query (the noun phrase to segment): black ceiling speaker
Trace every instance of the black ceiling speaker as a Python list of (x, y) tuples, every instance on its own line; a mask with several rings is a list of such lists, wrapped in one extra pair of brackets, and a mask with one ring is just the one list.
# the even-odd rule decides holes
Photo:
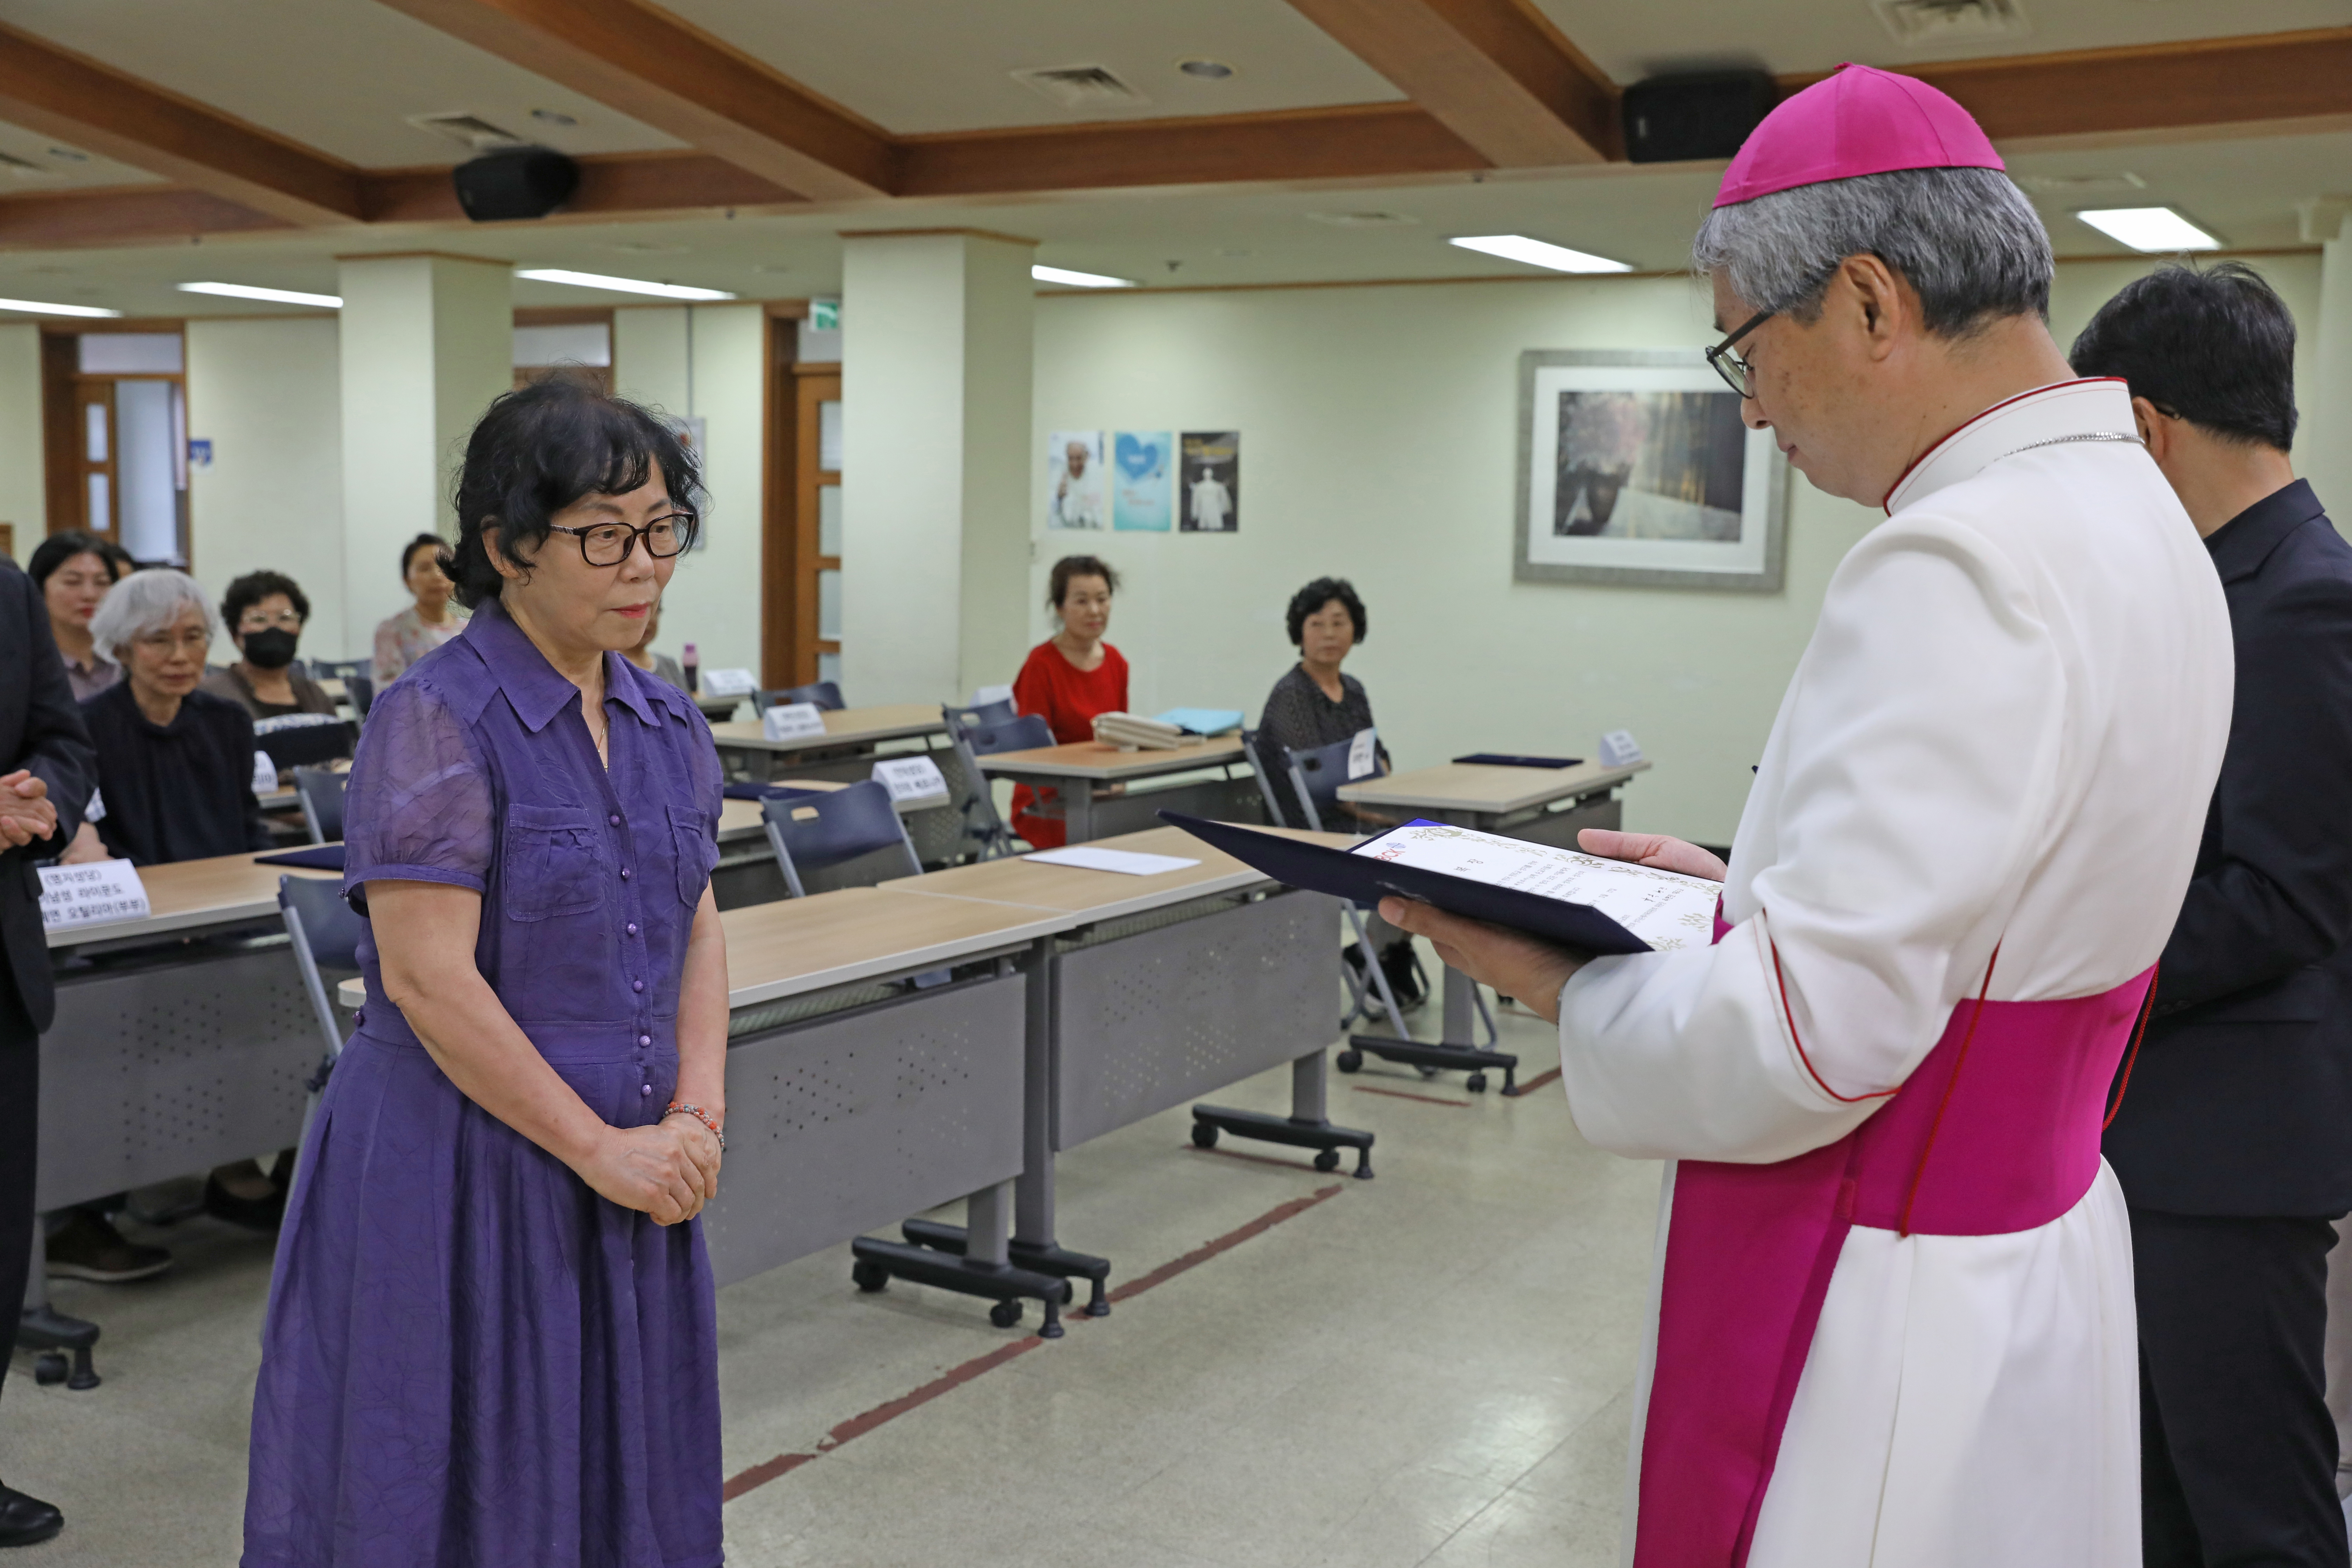
[(1779, 100), (1773, 78), (1760, 70), (1737, 70), (1654, 77), (1624, 89), (1622, 102), (1624, 138), (1629, 162), (1643, 163), (1729, 159)]
[(579, 182), (579, 166), (572, 158), (546, 148), (526, 147), (494, 151), (456, 166), (452, 173), (457, 196), (467, 216), (475, 222), (541, 218), (560, 208), (572, 196)]

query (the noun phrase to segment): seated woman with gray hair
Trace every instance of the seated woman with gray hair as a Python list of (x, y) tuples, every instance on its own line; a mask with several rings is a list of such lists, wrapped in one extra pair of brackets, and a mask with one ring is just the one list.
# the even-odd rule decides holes
[(242, 704), (198, 689), (217, 624), (205, 593), (193, 578), (173, 569), (152, 569), (133, 573), (110, 589), (90, 624), (93, 639), (125, 672), (124, 679), (80, 704), (97, 753), (104, 816), (84, 827), (66, 860), (123, 857), (144, 866), (268, 848), (272, 842), (252, 786), (257, 747), (253, 721)]

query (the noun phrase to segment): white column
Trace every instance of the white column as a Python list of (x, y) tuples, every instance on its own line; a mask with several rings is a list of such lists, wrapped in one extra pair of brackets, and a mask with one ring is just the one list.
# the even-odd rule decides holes
[(962, 701), (976, 685), (1011, 681), (1024, 653), (1028, 586), (1034, 286), (1028, 273), (1034, 242), (969, 230), (945, 233), (845, 235), (843, 274), (843, 685), (852, 703)]
[(46, 535), (45, 458), (40, 334), (37, 324), (26, 321), (0, 325), (0, 520), (12, 523), (16, 558), (23, 565)]
[(2300, 350), (2312, 358), (2305, 376), (2311, 392), (2300, 421), (2294, 453), (2296, 470), (2309, 480), (2340, 531), (2352, 538), (2352, 217), (2346, 217), (2336, 237), (2324, 244), (2319, 321)]
[(512, 385), (511, 265), (502, 261), (428, 253), (341, 258), (340, 339), (344, 626), (355, 657), (365, 652), (374, 624), (408, 603), (398, 572), (401, 542), (423, 531), (455, 534), (449, 493), (468, 435), (491, 400)]

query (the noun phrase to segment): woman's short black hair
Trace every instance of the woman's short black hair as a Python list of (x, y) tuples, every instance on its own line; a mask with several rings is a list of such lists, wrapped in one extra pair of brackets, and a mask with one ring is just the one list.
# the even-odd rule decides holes
[(404, 582), (415, 553), (420, 548), (432, 547), (440, 559), (440, 563), (446, 574), (449, 567), (450, 548), (447, 541), (439, 534), (428, 531), (418, 533), (404, 545), (401, 553), (401, 578)]
[(226, 589), (220, 609), (224, 628), (232, 637), (236, 635), (244, 611), (273, 595), (285, 595), (300, 621), (307, 624), (312, 606), (294, 579), (272, 570), (263, 569), (243, 575), (232, 581)]
[(1368, 611), (1349, 580), (1324, 575), (1307, 584), (1293, 595), (1287, 608), (1286, 622), (1289, 637), (1295, 646), (1302, 646), (1305, 622), (1336, 599), (1349, 614), (1355, 642), (1361, 643), (1368, 636)]
[(469, 609), (498, 596), (505, 582), (491, 563), (483, 536), (493, 531), (502, 554), (527, 564), (548, 538), (551, 518), (587, 496), (625, 494), (645, 485), (658, 464), (671, 501), (682, 511), (700, 513), (701, 479), (696, 458), (668, 425), (647, 409), (572, 377), (549, 376), (498, 397), (471, 433), (455, 493), (459, 534), (449, 570), (459, 602)]
[(2122, 376), (2133, 395), (2218, 436), (2289, 451), (2297, 422), (2293, 380), (2295, 328), (2292, 314), (2270, 284), (2243, 262), (2229, 261), (2203, 268), (2170, 263), (2128, 284), (2101, 308), (2074, 342), (2069, 357), (2078, 376)]
[(37, 588), (45, 588), (47, 580), (68, 561), (79, 554), (88, 553), (95, 555), (107, 566), (110, 581), (119, 581), (123, 574), (120, 565), (109, 552), (106, 542), (88, 532), (77, 529), (49, 533), (30, 555), (26, 572)]
[(1116, 595), (1120, 585), (1120, 579), (1115, 569), (1098, 557), (1089, 554), (1067, 555), (1056, 561), (1051, 570), (1046, 607), (1057, 611), (1066, 598), (1072, 579), (1081, 576), (1095, 576), (1103, 580), (1110, 592)]

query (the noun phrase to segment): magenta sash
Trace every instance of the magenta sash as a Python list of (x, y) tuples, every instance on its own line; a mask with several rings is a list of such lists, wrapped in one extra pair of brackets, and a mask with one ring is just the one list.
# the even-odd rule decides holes
[(2051, 1002), (1962, 1002), (1935, 1048), (1883, 1107), (1842, 1141), (1771, 1165), (1683, 1161), (1677, 1165), (1664, 1268), (1654, 1367), (1642, 1450), (1635, 1568), (1740, 1568), (1746, 1561), (1785, 1424), (1838, 1255), (1852, 1226), (1948, 1236), (2006, 1234), (2051, 1224), (2079, 1202), (2095, 1179), (2108, 1091), (2153, 978), (2153, 969), (2102, 994)]

